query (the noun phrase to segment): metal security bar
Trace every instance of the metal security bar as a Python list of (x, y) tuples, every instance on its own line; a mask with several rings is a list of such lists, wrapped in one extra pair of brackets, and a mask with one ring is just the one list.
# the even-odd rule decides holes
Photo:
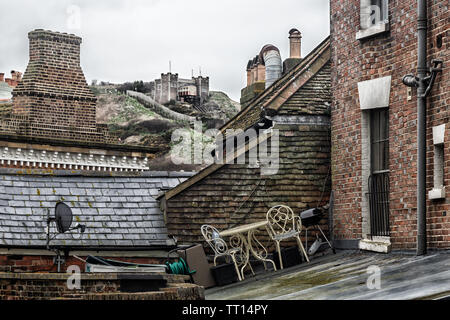
[(370, 176), (368, 181), (369, 185), (369, 194), (370, 216), (370, 228), (371, 236), (390, 236), (389, 215), (389, 175), (388, 171), (383, 173), (377, 173)]

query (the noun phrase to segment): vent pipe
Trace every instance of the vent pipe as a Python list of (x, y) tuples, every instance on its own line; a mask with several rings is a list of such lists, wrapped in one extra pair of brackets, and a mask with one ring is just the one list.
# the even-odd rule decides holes
[(282, 74), (282, 62), (279, 50), (272, 45), (265, 45), (261, 51), (260, 56), (262, 56), (265, 66), (265, 87), (266, 89), (271, 86), (274, 82), (280, 78)]

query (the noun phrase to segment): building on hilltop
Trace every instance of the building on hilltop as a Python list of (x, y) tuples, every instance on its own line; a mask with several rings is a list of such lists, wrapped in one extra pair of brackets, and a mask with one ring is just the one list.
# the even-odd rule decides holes
[(161, 78), (154, 80), (151, 84), (150, 96), (157, 102), (161, 104), (165, 104), (171, 101), (183, 101), (191, 103), (195, 105), (201, 105), (208, 100), (209, 94), (209, 77), (200, 76), (189, 79), (185, 79), (179, 78), (177, 73), (172, 73), (170, 72), (165, 74), (161, 74)]
[(11, 73), (11, 78), (6, 78), (4, 77), (5, 73), (0, 73), (0, 104), (5, 103), (10, 103), (12, 100), (12, 92), (14, 88), (18, 85), (22, 78), (22, 73), (17, 71), (12, 70)]

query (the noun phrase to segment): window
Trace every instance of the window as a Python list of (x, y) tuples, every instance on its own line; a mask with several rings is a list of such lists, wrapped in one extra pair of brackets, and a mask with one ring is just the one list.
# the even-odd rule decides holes
[(433, 127), (433, 136), (434, 152), (434, 156), (433, 163), (434, 161), (433, 176), (433, 180), (434, 184), (433, 189), (428, 192), (429, 199), (435, 200), (440, 199), (445, 199), (444, 173), (444, 165), (445, 161), (444, 156), (444, 146), (445, 128), (445, 124)]
[(388, 108), (381, 108), (377, 109), (372, 109), (370, 117), (370, 127), (371, 153), (371, 172), (374, 174), (385, 172), (389, 170), (389, 147), (388, 116)]
[(360, 32), (359, 30), (355, 38), (360, 39), (369, 37), (389, 30), (388, 7), (388, 0), (360, 0)]
[(389, 215), (389, 133), (388, 126), (389, 122), (388, 113), (388, 108), (379, 108), (370, 110), (370, 152), (371, 174), (368, 181), (370, 214), (370, 236), (390, 236)]

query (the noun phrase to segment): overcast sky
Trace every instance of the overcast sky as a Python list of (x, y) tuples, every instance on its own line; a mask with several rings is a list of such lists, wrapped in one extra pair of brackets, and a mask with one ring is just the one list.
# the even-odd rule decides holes
[(94, 79), (118, 83), (136, 80), (151, 81), (169, 69), (169, 59), (172, 64), (172, 71), (183, 78), (190, 78), (192, 68), (196, 77), (201, 66), (202, 75), (210, 76), (210, 90), (222, 90), (238, 101), (241, 88), (245, 86), (245, 68), (249, 59), (255, 56), (266, 43), (279, 47), (283, 60), (289, 56), (288, 32), (293, 26), (302, 32), (302, 54), (306, 55), (329, 34), (329, 0), (146, 0), (43, 0), (39, 1), (25, 0), (1, 0), (0, 5), (0, 71), (8, 77), (10, 70), (24, 71), (28, 62), (28, 32), (38, 28), (75, 34), (83, 38), (81, 49), (81, 65), (89, 83)]

